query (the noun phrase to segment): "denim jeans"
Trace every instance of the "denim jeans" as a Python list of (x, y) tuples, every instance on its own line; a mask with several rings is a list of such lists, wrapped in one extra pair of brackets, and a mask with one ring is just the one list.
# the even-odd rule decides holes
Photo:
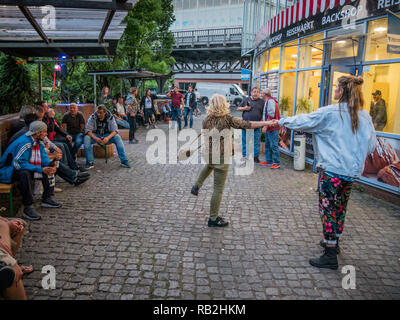
[(71, 141), (70, 141), (65, 137), (57, 136), (53, 142), (55, 141), (56, 142), (64, 143), (67, 148), (68, 146), (69, 151), (72, 156), (73, 152), (73, 147)]
[(189, 108), (185, 107), (184, 110), (184, 114), (185, 128), (188, 124), (188, 117), (189, 115), (190, 123), (190, 128), (192, 128), (193, 124), (193, 113), (194, 109), (193, 108), (189, 110)]
[(181, 113), (180, 108), (172, 107), (172, 121), (177, 121), (178, 123), (179, 128), (180, 130), (182, 125), (181, 122)]
[[(88, 135), (87, 134), (84, 138), (84, 146), (86, 158), (86, 163), (92, 163), (94, 162), (94, 158), (92, 144), (96, 144), (97, 142)], [(107, 144), (108, 144), (112, 143), (116, 145), (117, 151), (121, 162), (127, 161), (127, 160), (122, 139), (118, 134), (111, 138)], [(97, 134), (94, 134), (99, 138), (101, 138), (101, 136)], [(107, 134), (103, 137), (106, 137), (110, 134)]]
[(129, 129), (130, 127), (129, 123), (128, 122), (124, 117), (123, 120), (118, 120), (120, 119), (115, 118), (117, 125), (118, 125), (126, 129)]
[(83, 142), (83, 134), (81, 133), (77, 134), (72, 134), (71, 136), (73, 140), (74, 144), (72, 151), (72, 155), (74, 158)]
[(134, 139), (134, 135), (137, 127), (136, 122), (137, 121), (136, 116), (130, 116), (130, 114), (128, 114), (129, 130), (129, 141), (133, 141)]
[(279, 141), (279, 130), (273, 130), (275, 131), (266, 132), (265, 137), (265, 156), (266, 162), (274, 164), (280, 164), (280, 160)]
[(153, 114), (153, 110), (151, 108), (147, 108), (147, 110), (145, 107), (144, 112), (145, 120), (145, 124), (149, 124), (149, 118), (151, 118)]
[(73, 156), (72, 155), (68, 147), (65, 143), (61, 142), (53, 141), (53, 142), (62, 152), (63, 156), (61, 161), (68, 165), (71, 169), (76, 170), (78, 169), (78, 167)]
[[(254, 147), (254, 156), (255, 158), (259, 156), (260, 143), (261, 129), (262, 128), (256, 128), (258, 129), (254, 129), (254, 143), (253, 141)], [(243, 157), (247, 157), (248, 156), (247, 152), (246, 143), (246, 130), (242, 130), (242, 155)]]

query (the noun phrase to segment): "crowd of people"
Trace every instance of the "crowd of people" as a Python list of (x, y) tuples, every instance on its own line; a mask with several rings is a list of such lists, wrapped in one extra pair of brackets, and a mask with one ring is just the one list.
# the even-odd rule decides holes
[[(348, 203), (354, 179), (361, 175), (367, 155), (375, 151), (376, 136), (373, 122), (369, 114), (362, 110), (364, 103), (361, 87), (363, 81), (361, 77), (343, 76), (338, 79), (335, 96), (339, 103), (321, 108), (314, 112), (280, 119), (279, 107), (269, 89), (264, 90), (260, 99), (259, 88), (253, 88), (250, 97), (244, 100), (238, 110), (243, 112), (243, 120), (230, 115), (230, 108), (225, 97), (216, 94), (211, 98), (203, 124), (203, 129), (216, 129), (220, 132), (225, 129), (235, 128), (243, 130), (242, 155), (247, 162), (246, 130), (254, 128), (254, 162), (277, 169), (280, 165), (278, 128), (282, 127), (312, 133), (314, 142), (317, 165), (321, 171), (319, 183), (319, 212), (322, 223), (323, 238), (319, 244), (325, 250), (321, 257), (308, 260), (311, 265), (320, 268), (338, 269), (337, 255), (340, 251), (339, 240), (342, 236)], [(63, 115), (61, 125), (55, 119), (55, 112), (44, 102), (38, 102), (35, 107), (28, 106), (21, 109), (20, 120), (13, 129), (14, 133), (6, 150), (0, 160), (0, 183), (18, 182), (22, 197), (24, 220), (35, 221), (41, 218), (34, 206), (34, 181), (40, 181), (43, 186), (41, 206), (47, 208), (60, 208), (61, 204), (52, 199), (55, 191), (55, 174), (77, 187), (88, 180), (91, 175), (86, 171), (94, 167), (92, 144), (100, 145), (115, 144), (123, 167), (130, 168), (122, 141), (118, 133), (118, 125), (130, 129), (129, 141), (133, 141), (139, 112), (143, 113), (144, 124), (150, 126), (157, 105), (149, 90), (139, 103), (136, 97), (137, 89), (132, 87), (125, 102), (120, 96), (110, 110), (106, 107), (108, 91), (103, 90), (103, 102), (86, 122), (75, 104), (71, 104), (67, 113)], [(0, 290), (7, 299), (26, 299), (22, 276), (33, 271), (32, 266), (19, 266), (14, 257), (21, 243), (26, 224), (23, 220), (0, 218)], [(232, 133), (217, 141), (211, 139), (207, 145), (209, 158), (199, 173), (190, 193), (197, 196), (208, 176), (214, 171), (214, 188), (210, 206), (209, 227), (225, 227), (229, 224), (218, 213), (228, 173), (231, 153), (224, 150), (226, 139), (232, 140)], [(163, 106), (165, 117), (173, 116), (181, 129), (181, 112), (183, 108), (185, 125), (192, 127), (196, 98), (191, 86), (184, 97), (176, 88), (167, 95), (171, 96), (171, 107)], [(266, 160), (263, 164), (259, 160), (259, 138), (261, 130), (265, 133)], [(87, 165), (83, 168), (76, 163), (76, 154), (83, 143)], [(218, 159), (213, 158), (213, 148), (219, 150)]]
[(186, 94), (182, 95), (177, 87), (167, 94), (167, 97), (171, 97), (171, 101), (159, 106), (157, 102), (157, 98), (149, 88), (140, 100), (138, 97), (138, 89), (135, 87), (131, 87), (125, 100), (120, 94), (112, 98), (108, 87), (104, 87), (99, 98), (99, 103), (104, 105), (106, 108), (114, 117), (118, 126), (129, 130), (129, 143), (134, 144), (139, 142), (134, 136), (135, 132), (139, 125), (146, 127), (146, 129), (157, 128), (157, 124), (161, 121), (177, 121), (181, 131), (182, 127), (182, 120), (185, 124), (184, 127), (188, 126), (193, 127), (193, 116), (199, 116), (201, 113), (198, 107), (199, 93), (191, 85)]

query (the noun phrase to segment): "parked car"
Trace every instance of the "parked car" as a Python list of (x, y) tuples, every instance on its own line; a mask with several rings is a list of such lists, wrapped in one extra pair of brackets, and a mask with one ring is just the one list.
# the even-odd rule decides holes
[(238, 107), (242, 101), (247, 96), (242, 90), (239, 85), (235, 84), (221, 83), (199, 82), (195, 85), (200, 95), (200, 101), (203, 105), (207, 105), (209, 101), (213, 94), (219, 94), (225, 96), (229, 104)]

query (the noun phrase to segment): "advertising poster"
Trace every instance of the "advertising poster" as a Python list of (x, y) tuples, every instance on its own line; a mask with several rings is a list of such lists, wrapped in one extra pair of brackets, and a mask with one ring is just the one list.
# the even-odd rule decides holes
[(392, 139), (391, 138), (377, 137), (377, 146), (373, 154), (368, 156), (365, 163), (364, 171), (362, 175), (367, 178), (374, 179), (382, 183), (388, 184), (388, 185), (399, 188), (400, 186), (400, 140)]

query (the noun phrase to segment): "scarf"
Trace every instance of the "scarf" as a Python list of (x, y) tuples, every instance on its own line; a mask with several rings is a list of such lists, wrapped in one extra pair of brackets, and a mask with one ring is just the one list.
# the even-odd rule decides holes
[[(32, 146), (32, 152), (31, 157), (29, 161), (30, 164), (37, 166), (41, 166), (41, 156), (39, 143), (36, 141), (35, 141)], [(39, 173), (35, 172), (34, 177), (35, 178), (37, 179), (42, 177), (43, 176)]]

